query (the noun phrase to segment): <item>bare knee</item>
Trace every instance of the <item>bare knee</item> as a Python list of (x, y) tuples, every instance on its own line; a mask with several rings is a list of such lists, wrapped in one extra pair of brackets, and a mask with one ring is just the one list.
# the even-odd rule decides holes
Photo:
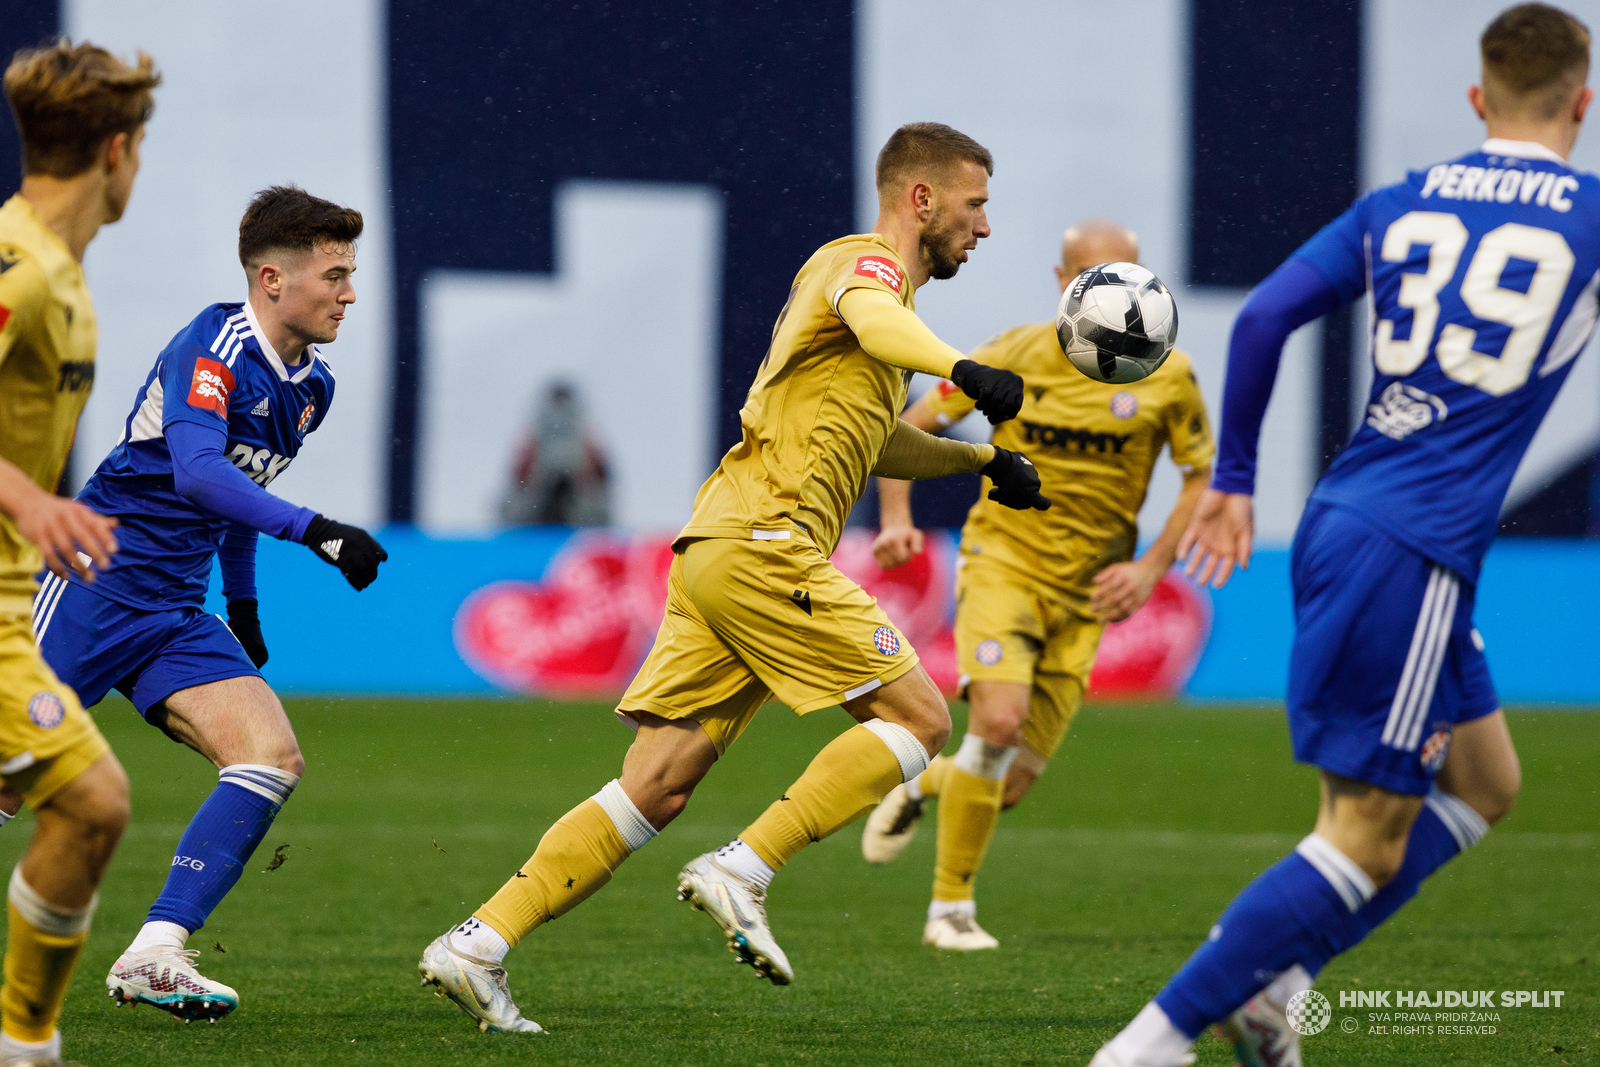
[(661, 830), (683, 812), (696, 787), (718, 757), (715, 746), (698, 723), (687, 719), (668, 720), (648, 713), (630, 712), (640, 723), (638, 734), (626, 754), (620, 783), (641, 816), (657, 830)]
[(126, 773), (113, 755), (107, 753), (43, 805), (39, 813), (41, 824), (65, 822), (71, 825), (73, 836), (89, 843), (91, 851), (109, 853), (124, 832), (131, 814), (130, 789)]
[(303, 776), (305, 768), (305, 762), (302, 753), (297, 744), (291, 743), (287, 751), (280, 752), (269, 764), (298, 778)]

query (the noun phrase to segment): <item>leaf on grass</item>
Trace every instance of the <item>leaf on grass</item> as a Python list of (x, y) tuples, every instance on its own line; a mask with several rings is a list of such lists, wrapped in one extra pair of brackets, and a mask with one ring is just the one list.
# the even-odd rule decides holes
[(227, 951), (225, 947), (218, 941), (214, 941), (214, 951), (225, 954)]
[(433, 846), (438, 852), (442, 854), (446, 851), (440, 846), (436, 839), (431, 839)]
[(282, 844), (277, 846), (265, 870), (266, 872), (275, 871), (284, 865), (287, 859), (287, 854), (290, 844)]

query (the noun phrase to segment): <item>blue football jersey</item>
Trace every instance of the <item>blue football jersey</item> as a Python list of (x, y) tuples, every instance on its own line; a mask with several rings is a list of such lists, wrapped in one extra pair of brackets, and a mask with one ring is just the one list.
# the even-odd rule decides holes
[(321, 424), (331, 403), (335, 377), (314, 345), (298, 365), (288, 368), (267, 341), (248, 305), (226, 303), (211, 305), (178, 333), (160, 354), (128, 416), (119, 442), (100, 464), (78, 497), (94, 510), (120, 518), (116, 533), (121, 549), (110, 568), (91, 586), (95, 592), (133, 607), (154, 610), (204, 604), (213, 558), (231, 521), (199, 508), (176, 491), (166, 429), (179, 421), (225, 429), (225, 456), (263, 488), (291, 464), (305, 436)]
[(1491, 139), (1474, 153), (1409, 174), (1405, 181), (1370, 193), (1296, 252), (1322, 272), (1347, 302), (1371, 292), (1373, 383), (1363, 422), (1316, 486), (1310, 498), (1354, 509), (1403, 543), (1473, 582), (1498, 526), (1500, 508), (1525, 450), (1593, 331), (1600, 308), (1600, 177), (1576, 171), (1538, 144)]

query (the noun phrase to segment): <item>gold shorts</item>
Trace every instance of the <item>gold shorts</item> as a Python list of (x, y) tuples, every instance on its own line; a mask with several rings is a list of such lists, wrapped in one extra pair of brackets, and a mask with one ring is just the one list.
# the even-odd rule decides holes
[(618, 707), (619, 717), (640, 709), (665, 718), (692, 718), (704, 728), (720, 755), (739, 736), (759, 707), (774, 696), (800, 714), (837, 705), (895, 680), (918, 665), (917, 654), (872, 597), (840, 572), (809, 542), (794, 534), (785, 540), (699, 539), (685, 543), (671, 563), (666, 613), (652, 649)]
[(111, 748), (82, 706), (74, 692), (57, 678), (43, 658), (35, 642), (30, 615), (0, 615), (0, 778), (23, 795), (29, 806), (35, 808), (66, 786)]
[(1030, 712), (1023, 739), (1029, 748), (1047, 760), (1055, 754), (1080, 706), (1104, 624), (1084, 617), (1084, 608), (1043, 583), (1031, 581), (1008, 567), (971, 555), (963, 555), (958, 573), (955, 634), (962, 692), (971, 680), (1014, 682), (1030, 686)]

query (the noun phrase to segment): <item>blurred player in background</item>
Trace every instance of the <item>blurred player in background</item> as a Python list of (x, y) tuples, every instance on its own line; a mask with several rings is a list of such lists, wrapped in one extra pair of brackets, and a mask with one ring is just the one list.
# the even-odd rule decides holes
[[(328, 414), (335, 380), (316, 345), (333, 342), (354, 295), (355, 243), (364, 228), (361, 214), (290, 187), (272, 187), (254, 196), (239, 226), (239, 255), (248, 279), (247, 301), (211, 305), (179, 332), (161, 353), (135, 400), (120, 441), (94, 472), (79, 500), (120, 520), (121, 553), (92, 585), (76, 574), (48, 580), (35, 603), (35, 627), (45, 658), (91, 707), (116, 687), (153, 726), (208, 758), (219, 768), (219, 783), (189, 824), (148, 920), (106, 978), (117, 1003), (147, 1002), (185, 1020), (223, 1017), (239, 1003), (234, 989), (200, 975), (185, 941), (221, 902), (300, 779), (304, 763), (290, 721), (258, 670), (268, 659), (257, 611), (255, 552), (258, 532), (307, 545), (359, 590), (374, 580), (385, 553), (368, 534), (282, 500), (266, 491)], [(220, 560), (228, 624), (203, 609), (214, 557)]]
[(860, 724), (826, 746), (784, 796), (728, 846), (695, 859), (679, 873), (679, 896), (715, 918), (737, 956), (776, 984), (788, 984), (793, 974), (765, 919), (765, 890), (776, 872), (805, 846), (846, 826), (899, 784), (919, 774), (949, 738), (949, 711), (915, 654), (874, 600), (829, 563), (845, 517), (872, 475), (921, 479), (982, 470), (1003, 505), (1046, 508), (1032, 464), (1014, 451), (929, 436), (897, 418), (914, 370), (955, 379), (994, 423), (1014, 417), (1022, 402), (1023, 380), (1011, 371), (982, 366), (937, 339), (913, 312), (913, 293), (930, 278), (951, 278), (988, 230), (985, 208), (992, 157), (980, 144), (947, 126), (920, 122), (895, 131), (876, 161), (881, 214), (873, 233), (840, 238), (817, 251), (797, 275), (741, 415), (743, 436), (698, 493), (691, 518), (674, 545), (666, 615), (653, 648), (616, 712), (638, 732), (617, 778), (546, 832), (533, 856), (476, 915), (427, 946), (419, 971), (487, 1030), (538, 1031), (512, 1003), (501, 961), (510, 947), (541, 924), (565, 913), (604, 885), (620, 864), (681, 812), (699, 781), (774, 694), (800, 715), (841, 704)]
[[(977, 924), (974, 881), (1002, 810), (1018, 803), (1045, 769), (1079, 709), (1104, 625), (1138, 611), (1174, 562), (1178, 542), (1209, 479), (1213, 450), (1204, 404), (1188, 358), (1176, 350), (1153, 375), (1130, 385), (1101, 384), (1078, 371), (1063, 355), (1053, 320), (1011, 328), (972, 353), (973, 360), (1018, 372), (1029, 383), (1022, 413), (994, 431), (995, 444), (1027, 454), (1050, 487), (1056, 506), (1045, 512), (1007, 510), (980, 496), (961, 534), (955, 629), (962, 691), (970, 702), (969, 728), (955, 757), (938, 756), (920, 776), (894, 788), (867, 821), (861, 846), (868, 861), (887, 864), (901, 853), (914, 834), (926, 797), (940, 797), (933, 897), (924, 930), (924, 942), (948, 950), (997, 948), (998, 942)], [(1111, 220), (1091, 219), (1067, 230), (1056, 275), (1063, 292), (1081, 272), (1100, 263), (1138, 261), (1135, 233)], [(923, 535), (912, 523), (909, 482), (879, 479), (881, 531), (872, 548), (881, 567), (896, 567), (922, 551)], [(1184, 476), (1182, 491), (1159, 538), (1136, 561), (1137, 516), (1164, 443)], [(941, 382), (901, 416), (915, 427), (932, 433), (953, 425), (972, 412), (971, 398)]]
[(139, 149), (160, 77), (145, 53), (130, 66), (96, 46), (62, 41), (16, 55), (4, 74), (4, 90), (20, 130), (24, 171), (20, 192), (0, 207), (0, 772), (13, 804), (24, 798), (37, 817), (34, 837), (10, 879), (3, 988), (0, 992), (0, 1065), (57, 1063), (62, 1045), (57, 1020), (98, 899), (96, 890), (128, 818), (128, 783), (123, 770), (76, 696), (42, 660), (31, 629), (30, 608), (41, 568), (90, 582), (117, 550), (114, 520), (52, 493), (60, 479), (94, 378), (98, 326), (80, 262), (101, 226), (121, 218), (139, 167)]
[(1217, 474), (1178, 550), (1201, 579), (1221, 584), (1250, 558), (1256, 444), (1283, 344), (1292, 330), (1372, 291), (1375, 372), (1365, 420), (1313, 491), (1295, 539), (1291, 566), (1297, 620), (1287, 703), (1296, 759), (1321, 768), (1321, 808), (1312, 834), (1236, 896), (1204, 942), (1143, 1011), (1094, 1058), (1093, 1067), (1188, 1064), (1190, 1045), (1205, 1026), (1221, 1021), (1243, 1064), (1299, 1064), (1295, 1022), (1308, 1010), (1304, 993), (1329, 959), (1355, 945), (1411, 898), (1428, 875), (1481, 838), (1509, 810), (1520, 787), (1520, 769), (1472, 617), (1476, 581), (1514, 471), (1600, 316), (1600, 177), (1576, 172), (1566, 163), (1590, 104), (1590, 32), (1572, 16), (1544, 4), (1523, 4), (1501, 13), (1481, 36), (1482, 82), (1468, 93), (1489, 134), (1481, 148), (1367, 195), (1312, 239), (1256, 289), (1239, 315), (1231, 342)]

